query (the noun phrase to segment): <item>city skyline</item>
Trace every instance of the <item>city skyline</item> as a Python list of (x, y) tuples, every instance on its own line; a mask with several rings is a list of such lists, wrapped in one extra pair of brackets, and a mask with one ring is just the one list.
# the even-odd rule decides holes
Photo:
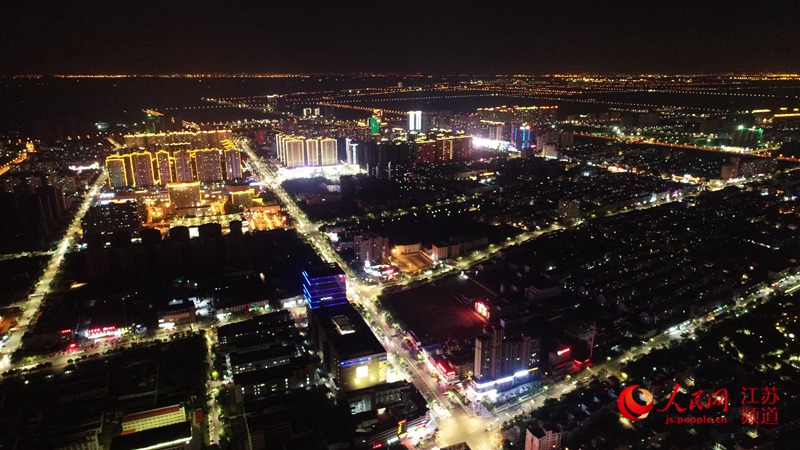
[(33, 0), (6, 6), (0, 36), (0, 393), (0, 448), (56, 450), (322, 450), (423, 450), (792, 449), (800, 434), (795, 407), (800, 397), (800, 56), (799, 3), (780, 0), (743, 3), (651, 0), (458, 2), (454, 1), (236, 2), (201, 0), (48, 3)]

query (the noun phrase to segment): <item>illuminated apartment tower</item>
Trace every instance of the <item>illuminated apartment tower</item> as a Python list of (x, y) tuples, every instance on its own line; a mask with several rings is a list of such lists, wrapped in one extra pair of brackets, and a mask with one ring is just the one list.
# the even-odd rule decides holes
[(422, 111), (409, 111), (408, 114), (409, 119), (408, 126), (408, 132), (415, 131), (422, 131)]
[(219, 150), (204, 149), (195, 151), (195, 158), (197, 170), (197, 180), (203, 182), (213, 182), (222, 181), (222, 170)]
[(241, 152), (237, 149), (231, 149), (225, 150), (225, 154), (226, 174), (228, 180), (235, 180), (243, 178), (241, 155)]
[(134, 186), (139, 187), (148, 187), (156, 185), (153, 167), (153, 160), (152, 155), (148, 150), (143, 152), (135, 152), (130, 155), (133, 168), (133, 176)]
[(125, 162), (124, 157), (119, 155), (113, 155), (106, 158), (105, 162), (108, 173), (110, 187), (115, 188), (123, 188), (128, 185), (127, 180)]
[(330, 138), (325, 138), (320, 140), (321, 156), (321, 165), (325, 166), (332, 165), (336, 165), (338, 162), (338, 150), (337, 143), (336, 139)]
[(359, 142), (355, 142), (348, 139), (346, 141), (346, 159), (348, 164), (357, 165), (362, 161), (359, 157)]
[(284, 141), (285, 148), (284, 152), (285, 154), (285, 158), (283, 161), (286, 167), (300, 167), (305, 165), (305, 150), (304, 139), (292, 139)]
[(158, 184), (161, 186), (165, 186), (170, 183), (173, 182), (173, 178), (171, 170), (170, 157), (169, 152), (165, 150), (161, 150), (156, 152), (156, 159), (158, 175)]
[(320, 140), (312, 138), (305, 141), (306, 153), (306, 166), (316, 166), (320, 165)]
[(192, 182), (194, 179), (190, 152), (186, 150), (179, 150), (174, 153), (175, 176), (175, 181), (182, 183)]
[(514, 378), (525, 378), (530, 375), (530, 370), (538, 365), (541, 342), (540, 338), (524, 334), (520, 334), (512, 336), (506, 336), (502, 327), (498, 326), (489, 326), (484, 333), (476, 338), (475, 345), (473, 379), (479, 382), (490, 380), (510, 382)]
[(276, 158), (281, 161), (285, 163), (285, 141), (286, 137), (281, 134), (277, 134), (275, 138), (275, 148)]

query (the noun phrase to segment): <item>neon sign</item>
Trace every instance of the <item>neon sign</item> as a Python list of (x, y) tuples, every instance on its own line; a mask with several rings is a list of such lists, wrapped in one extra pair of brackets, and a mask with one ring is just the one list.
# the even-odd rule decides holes
[(488, 320), (490, 317), (490, 312), (488, 307), (482, 302), (476, 302), (474, 307), (476, 312), (486, 319)]

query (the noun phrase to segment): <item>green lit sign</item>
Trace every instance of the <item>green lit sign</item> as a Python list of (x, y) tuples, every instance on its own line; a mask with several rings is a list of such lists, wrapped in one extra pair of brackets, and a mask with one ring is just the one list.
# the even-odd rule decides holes
[(369, 126), (371, 130), (372, 135), (376, 135), (379, 134), (380, 130), (380, 122), (377, 118), (373, 117), (369, 117)]

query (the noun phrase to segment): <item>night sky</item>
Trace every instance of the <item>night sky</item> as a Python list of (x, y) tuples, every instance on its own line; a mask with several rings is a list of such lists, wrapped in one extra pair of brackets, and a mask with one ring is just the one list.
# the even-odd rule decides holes
[(384, 71), (450, 73), (658, 72), (686, 73), (709, 72), (800, 71), (800, 2), (791, 0), (737, 2), (710, 0), (661, 0), (465, 1), (278, 1), (272, 0), (250, 1), (171, 0), (145, 1), (20, 0), (4, 2), (0, 9), (0, 73), (8, 74), (66, 73), (284, 72), (380, 72)]

